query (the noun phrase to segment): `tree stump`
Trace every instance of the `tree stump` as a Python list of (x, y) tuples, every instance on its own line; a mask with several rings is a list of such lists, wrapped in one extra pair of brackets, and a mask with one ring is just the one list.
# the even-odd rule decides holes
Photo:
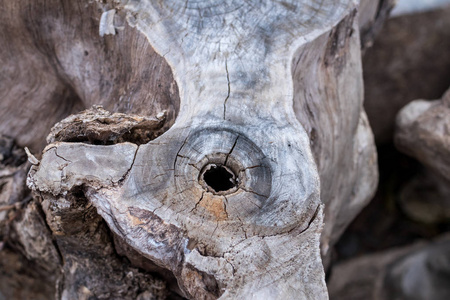
[[(150, 272), (164, 279), (169, 290), (189, 299), (232, 299), (236, 298), (273, 299), (327, 299), (322, 261), (347, 225), (373, 195), (377, 182), (376, 156), (372, 134), (362, 107), (361, 55), (358, 22), (358, 4), (354, 1), (311, 1), (249, 3), (226, 1), (216, 5), (211, 2), (121, 1), (81, 5), (76, 0), (60, 6), (50, 1), (43, 5), (27, 3), (7, 4), (12, 24), (22, 29), (22, 35), (11, 37), (6, 54), (24, 56), (19, 65), (32, 71), (21, 71), (23, 83), (9, 91), (5, 107), (11, 107), (24, 90), (34, 90), (21, 98), (25, 104), (36, 98), (33, 112), (49, 116), (38, 127), (26, 132), (29, 125), (18, 124), (10, 130), (20, 143), (39, 150), (43, 130), (63, 116), (93, 104), (102, 104), (107, 110), (128, 112), (124, 114), (111, 113), (97, 107), (65, 119), (54, 127), (40, 159), (29, 156), (32, 165), (28, 182), (53, 239), (46, 245), (58, 254), (51, 264), (62, 271), (57, 283), (57, 298), (161, 298), (167, 295), (164, 284)], [(34, 82), (37, 71), (45, 73), (44, 84)], [(38, 110), (38, 104), (57, 107), (51, 115), (47, 109)], [(19, 17), (27, 4), (33, 14)], [(21, 119), (13, 111), (8, 119)]]

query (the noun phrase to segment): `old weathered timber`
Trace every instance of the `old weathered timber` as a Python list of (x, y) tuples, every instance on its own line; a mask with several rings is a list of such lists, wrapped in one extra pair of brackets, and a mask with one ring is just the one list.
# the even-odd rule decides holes
[[(312, 1), (243, 3), (239, 1), (174, 3), (167, 1), (117, 1), (83, 7), (72, 3), (62, 8), (46, 3), (40, 11), (74, 36), (76, 42), (68, 42), (63, 30), (50, 28), (49, 38), (30, 37), (31, 46), (23, 51), (25, 57), (42, 57), (42, 52), (51, 54), (43, 60), (36, 59), (53, 78), (54, 90), (67, 93), (48, 93), (47, 87), (39, 91), (37, 100), (47, 104), (62, 98), (72, 103), (65, 110), (51, 115), (41, 128), (82, 107), (103, 104), (106, 109), (157, 117), (150, 118), (110, 114), (98, 108), (68, 118), (54, 128), (40, 160), (33, 159), (28, 183), (44, 213), (64, 263), (57, 293), (58, 297), (108, 296), (109, 286), (114, 297), (132, 298), (145, 295), (164, 296), (160, 282), (143, 271), (159, 273), (174, 291), (187, 298), (327, 299), (321, 256), (327, 259), (330, 249), (346, 226), (371, 197), (377, 182), (376, 159), (372, 135), (362, 108), (362, 88), (357, 1)], [(42, 143), (34, 131), (23, 133), (25, 126), (16, 126), (12, 131), (22, 144), (32, 143), (36, 150)], [(81, 19), (71, 20), (73, 28), (62, 21), (59, 10), (70, 15), (79, 10)], [(125, 291), (118, 282), (121, 274), (129, 274), (126, 285), (138, 285), (143, 288)], [(33, 30), (46, 29), (47, 23), (40, 18)], [(100, 34), (85, 40), (79, 32), (91, 34), (94, 30)], [(12, 15), (21, 11), (21, 7), (10, 4)], [(119, 257), (126, 257), (130, 265), (120, 265)], [(21, 42), (12, 40), (10, 52)], [(33, 88), (33, 79), (24, 81)], [(109, 236), (103, 219), (111, 231)], [(88, 273), (94, 280), (85, 280)]]
[(405, 212), (412, 218), (427, 223), (440, 222), (447, 219), (450, 215), (450, 137), (449, 133), (450, 123), (450, 90), (448, 90), (440, 100), (429, 101), (420, 99), (413, 101), (400, 110), (396, 120), (396, 129), (394, 139), (397, 149), (415, 158), (426, 166), (426, 169), (406, 186), (402, 193), (401, 205)]
[(396, 120), (395, 142), (398, 149), (416, 158), (425, 165), (450, 182), (450, 138), (449, 134), (450, 120), (450, 89), (443, 96), (441, 100), (428, 101), (424, 100), (415, 100), (404, 107), (399, 113)]
[(45, 138), (53, 125), (72, 113), (76, 113), (94, 105), (102, 105), (105, 109), (116, 112), (136, 113), (149, 116), (155, 116), (162, 111), (167, 110), (167, 120), (165, 130), (173, 124), (179, 108), (178, 89), (170, 68), (164, 59), (154, 51), (143, 34), (127, 25), (124, 14), (115, 14), (116, 35), (99, 36), (99, 24), (103, 10), (110, 9), (110, 3), (101, 4), (94, 1), (46, 1), (42, 0), (34, 1), (24, 0), (12, 1), (1, 1), (0, 36), (1, 41), (0, 54), (1, 69), (0, 76), (0, 132), (16, 139), (20, 146), (26, 146), (35, 152), (41, 151), (46, 145)]
[(449, 258), (450, 254), (450, 236), (446, 234), (430, 242), (421, 241), (402, 247), (390, 249), (382, 252), (363, 256), (340, 263), (335, 266), (328, 282), (330, 299), (343, 300), (349, 299), (362, 300), (407, 299), (417, 300), (424, 299), (444, 300), (450, 298), (450, 290), (446, 276), (450, 270)]

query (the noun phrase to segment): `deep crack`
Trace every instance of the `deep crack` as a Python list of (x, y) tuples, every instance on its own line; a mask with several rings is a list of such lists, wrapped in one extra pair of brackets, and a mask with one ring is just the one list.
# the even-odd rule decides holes
[(119, 181), (120, 182), (124, 180), (128, 175), (133, 167), (136, 159), (137, 153), (139, 149), (140, 145), (137, 145), (137, 147), (134, 154), (133, 160), (129, 168), (128, 169)]
[(227, 62), (227, 60), (225, 60), (225, 68), (227, 76), (227, 80), (228, 86), (227, 96), (225, 100), (224, 101), (224, 111), (223, 118), (225, 121), (226, 115), (226, 105), (228, 100), (230, 96), (231, 87), (230, 86), (230, 81), (228, 69)]
[(225, 167), (226, 166), (228, 161), (228, 159), (230, 155), (233, 151), (236, 145), (239, 138), (239, 135), (238, 135), (235, 140), (233, 145), (228, 153), (224, 162)]
[(205, 191), (203, 191), (201, 196), (199, 200), (200, 201), (197, 201), (194, 207), (191, 211), (192, 212), (197, 209), (197, 207), (203, 199)]

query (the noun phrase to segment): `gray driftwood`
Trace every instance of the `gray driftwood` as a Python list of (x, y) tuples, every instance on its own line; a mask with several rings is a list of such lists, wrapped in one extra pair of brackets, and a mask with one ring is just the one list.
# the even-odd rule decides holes
[(430, 299), (437, 300), (444, 300), (450, 298), (450, 289), (448, 283), (448, 275), (450, 271), (450, 236), (445, 235), (431, 242), (419, 242), (400, 248), (392, 249), (378, 253), (364, 256), (336, 265), (328, 282), (330, 299), (335, 300), (374, 300), (397, 299), (420, 300)]
[[(210, 1), (177, 3), (147, 0), (81, 4), (74, 0), (62, 6), (50, 1), (43, 4), (7, 4), (8, 21), (3, 28), (32, 28), (18, 37), (12, 36), (1, 57), (11, 57), (6, 66), (19, 72), (23, 85), (14, 86), (14, 71), (2, 83), (11, 85), (1, 105), (9, 109), (19, 97), (24, 104), (16, 111), (1, 112), (7, 120), (22, 119), (8, 130), (23, 145), (29, 145), (35, 154), (42, 145), (43, 133), (64, 116), (94, 104), (102, 104), (105, 109), (129, 114), (112, 114), (98, 107), (67, 118), (53, 128), (41, 157), (28, 156), (32, 166), (28, 179), (38, 212), (45, 215), (49, 268), (55, 268), (57, 298), (164, 298), (170, 290), (190, 299), (327, 299), (322, 260), (329, 257), (330, 249), (350, 221), (371, 198), (377, 182), (376, 156), (372, 134), (362, 107), (363, 90), (357, 1), (319, 1), (243, 3), (239, 1), (226, 1), (213, 5)], [(40, 126), (32, 127), (30, 118), (19, 118), (32, 99), (45, 106), (40, 112), (36, 103), (29, 112)], [(21, 16), (26, 7), (39, 15)], [(22, 68), (14, 69), (19, 57), (24, 60)], [(37, 72), (45, 72), (40, 77), (44, 84), (35, 81)], [(51, 114), (45, 107), (55, 107)]]
[(425, 165), (427, 170), (409, 183), (402, 193), (402, 199), (401, 203), (404, 211), (414, 219), (429, 223), (438, 222), (447, 219), (450, 215), (450, 136), (449, 132), (450, 124), (450, 89), (438, 100), (429, 101), (423, 100), (415, 100), (404, 107), (399, 113), (396, 120), (395, 143), (399, 150), (415, 158)]
[(441, 100), (430, 101), (422, 100), (416, 100), (410, 103), (401, 110), (397, 117), (395, 139), (396, 146), (399, 150), (416, 158), (425, 165), (443, 177), (450, 181), (450, 137), (449, 133), (450, 123), (450, 89), (444, 95)]

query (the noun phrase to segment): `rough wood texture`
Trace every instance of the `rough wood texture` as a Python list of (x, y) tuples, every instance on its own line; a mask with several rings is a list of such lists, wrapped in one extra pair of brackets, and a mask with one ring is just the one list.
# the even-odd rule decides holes
[(105, 109), (116, 112), (125, 112), (153, 116), (165, 110), (167, 114), (166, 130), (172, 125), (179, 109), (178, 89), (169, 67), (163, 58), (154, 51), (143, 34), (127, 25), (123, 15), (119, 11), (115, 16), (117, 35), (99, 36), (99, 23), (103, 10), (108, 10), (108, 4), (100, 5), (94, 2), (82, 1), (2, 1), (0, 8), (0, 59), (2, 71), (0, 75), (0, 133), (16, 138), (19, 145), (28, 147), (35, 152), (42, 150), (45, 145), (45, 137), (52, 126), (66, 116), (94, 105), (103, 105)]
[(450, 90), (448, 90), (441, 100), (432, 101), (416, 100), (407, 105), (399, 112), (396, 122), (395, 143), (397, 148), (401, 151), (416, 158), (425, 165), (443, 177), (450, 181), (450, 137), (449, 133), (450, 123)]
[(416, 100), (405, 106), (399, 113), (396, 120), (395, 145), (401, 151), (415, 158), (425, 165), (428, 170), (409, 183), (403, 190), (401, 204), (404, 211), (414, 219), (428, 223), (439, 222), (448, 219), (450, 212), (450, 139), (449, 131), (450, 125), (450, 90), (448, 90), (441, 99), (432, 101)]
[(17, 251), (5, 248), (0, 251), (0, 299), (28, 299), (45, 300), (52, 299), (55, 292), (55, 285), (54, 278), (51, 278), (47, 272), (42, 272), (39, 266), (34, 265)]
[(93, 108), (77, 114), (72, 115), (58, 123), (52, 128), (50, 133), (47, 137), (47, 142), (51, 143), (59, 141), (78, 142), (88, 142), (92, 144), (114, 144), (124, 142), (131, 140), (138, 145), (147, 143), (163, 133), (166, 116), (166, 111), (162, 112), (155, 117), (148, 117), (136, 115), (119, 113), (111, 113), (105, 110), (100, 106), (94, 106)]
[(100, 299), (165, 299), (168, 293), (165, 283), (151, 274), (131, 266), (123, 256), (117, 255), (111, 232), (101, 217), (97, 213), (95, 208), (85, 197), (82, 188), (73, 190), (62, 199), (60, 195), (53, 197), (44, 194), (42, 198), (42, 207), (46, 214), (46, 220), (55, 237), (56, 243), (64, 262), (61, 267), (62, 276), (58, 280), (56, 299), (89, 299), (93, 297)]
[[(117, 254), (111, 233), (104, 221), (97, 213), (95, 209), (83, 195), (82, 190), (75, 190), (61, 198), (37, 196), (34, 201), (28, 191), (23, 188), (29, 165), (26, 160), (24, 151), (13, 144), (12, 139), (2, 136), (0, 140), (2, 159), (2, 167), (0, 177), (1, 194), (0, 201), (0, 263), (1, 267), (0, 278), (0, 297), (10, 299), (86, 299), (93, 297), (100, 299), (164, 299), (168, 295), (166, 284), (152, 274), (132, 266), (122, 255)], [(102, 166), (103, 174), (113, 175), (112, 170)], [(86, 170), (94, 166), (90, 164), (82, 167)], [(97, 150), (97, 157), (105, 153)]]
[[(25, 73), (19, 60), (12, 58), (11, 69), (21, 70), (24, 84), (8, 92), (6, 107), (10, 107), (21, 91), (35, 87), (35, 70), (45, 70), (53, 81), (22, 99), (21, 108), (33, 107), (31, 113), (36, 114), (36, 103), (31, 104), (31, 98), (48, 105), (65, 101), (59, 110), (30, 129), (29, 117), (9, 131), (22, 143), (42, 147), (42, 135), (50, 123), (79, 108), (101, 103), (108, 110), (137, 113), (142, 116), (112, 114), (96, 108), (68, 118), (53, 129), (40, 161), (35, 158), (27, 181), (44, 213), (64, 263), (58, 287), (57, 297), (79, 298), (96, 297), (129, 298), (145, 296), (164, 297), (166, 292), (160, 281), (147, 272), (158, 272), (178, 294), (191, 299), (269, 298), (274, 299), (327, 299), (321, 255), (328, 258), (329, 249), (350, 221), (372, 196), (377, 181), (376, 158), (372, 135), (362, 108), (362, 86), (357, 1), (306, 0), (299, 2), (263, 2), (243, 4), (237, 1), (172, 3), (168, 1), (114, 1), (98, 4), (79, 5), (76, 0), (59, 6), (52, 2), (29, 4), (40, 16), (20, 16), (24, 4), (7, 4), (9, 25), (25, 29), (25, 43), (13, 39), (4, 55), (22, 54), (32, 70)], [(136, 134), (141, 120), (152, 121)], [(18, 118), (17, 112), (8, 112), (4, 118)], [(165, 123), (157, 114), (167, 111)], [(136, 271), (121, 256), (126, 256)], [(139, 286), (125, 291), (125, 286)]]
[[(359, 58), (358, 27), (354, 26), (356, 11), (352, 3), (309, 3), (309, 5), (284, 7), (274, 3), (267, 3), (259, 8), (239, 7), (230, 2), (213, 9), (205, 3), (188, 7), (144, 2), (116, 6), (117, 10), (129, 11), (128, 20), (145, 34), (156, 51), (162, 53), (172, 67), (180, 90), (181, 106), (180, 115), (172, 128), (160, 137), (138, 148), (123, 143), (103, 149), (96, 146), (53, 144), (47, 148), (39, 167), (33, 167), (29, 184), (34, 190), (55, 196), (69, 192), (77, 186), (85, 186), (86, 194), (115, 234), (148, 259), (173, 273), (184, 296), (191, 298), (276, 297), (326, 298), (326, 292), (319, 254), (319, 233), (322, 225), (317, 162), (325, 188), (331, 193), (321, 196), (329, 212), (323, 242), (326, 251), (332, 235), (334, 239), (372, 194), (376, 181), (375, 157), (370, 131), (361, 110), (361, 72)], [(222, 168), (235, 178), (233, 189), (211, 190), (205, 174), (213, 168)], [(328, 148), (338, 136), (328, 136), (330, 125), (346, 139), (334, 147)], [(351, 172), (351, 177), (331, 183), (340, 167)], [(342, 116), (333, 116), (336, 120), (321, 126), (322, 119), (328, 119), (337, 109), (324, 107), (341, 107)], [(214, 27), (238, 22), (240, 27), (226, 26), (219, 31)], [(305, 79), (301, 74), (314, 74), (318, 68), (318, 77)], [(352, 194), (351, 206), (339, 210)], [(309, 115), (304, 117), (302, 105), (309, 105)], [(344, 185), (351, 187), (332, 197)], [(309, 149), (312, 140), (316, 162)], [(304, 130), (316, 133), (311, 139)], [(330, 160), (327, 151), (337, 152)], [(101, 166), (118, 166), (108, 171)], [(307, 97), (298, 97), (300, 88)], [(251, 32), (253, 39), (242, 39)], [(324, 16), (310, 14), (320, 10)], [(294, 115), (292, 96), (297, 107)], [(324, 77), (324, 84), (316, 85)], [(113, 151), (107, 155), (101, 151)]]
[(42, 216), (42, 212), (32, 200), (29, 190), (24, 186), (28, 170), (30, 166), (26, 159), (25, 152), (15, 144), (12, 138), (0, 135), (0, 299), (49, 299), (55, 292), (55, 285), (58, 274), (59, 257), (56, 249), (52, 243), (51, 233), (48, 229)]
[(297, 117), (307, 132), (321, 179), (321, 199), (325, 206), (325, 226), (321, 237), (323, 256), (329, 255), (328, 248), (333, 246), (348, 224), (373, 196), (377, 183), (377, 159), (371, 131), (365, 113), (362, 109), (363, 89), (361, 74), (360, 47), (354, 11), (345, 18), (330, 32), (301, 47), (297, 52), (293, 67), (294, 87), (294, 109)]
[[(68, 213), (60, 208), (65, 200), (59, 195), (68, 193), (69, 202), (80, 180), (85, 177), (86, 163), (91, 164), (89, 170), (99, 170), (90, 173), (89, 182), (82, 182), (86, 189), (85, 195), (96, 207), (101, 216), (107, 221), (111, 229), (142, 255), (161, 267), (168, 269), (174, 273), (183, 292), (191, 298), (216, 298), (224, 293), (223, 298), (236, 296), (250, 294), (258, 295), (252, 288), (242, 284), (246, 277), (257, 276), (259, 284), (267, 285), (259, 272), (276, 264), (277, 270), (273, 269), (269, 280), (279, 280), (285, 283), (287, 274), (294, 272), (299, 275), (288, 284), (293, 287), (300, 278), (310, 278), (312, 284), (303, 291), (305, 299), (317, 293), (317, 282), (323, 275), (318, 249), (321, 215), (320, 211), (316, 212), (317, 216), (306, 228), (295, 228), (287, 233), (274, 236), (259, 236), (244, 227), (238, 232), (230, 221), (223, 225), (216, 221), (209, 227), (203, 207), (215, 200), (204, 197), (204, 205), (198, 203), (198, 218), (204, 218), (202, 222), (195, 222), (195, 214), (184, 214), (190, 218), (190, 223), (184, 226), (197, 227), (200, 223), (203, 230), (182, 230), (178, 224), (174, 225), (164, 221), (158, 216), (151, 198), (138, 197), (138, 194), (155, 195), (134, 190), (137, 181), (143, 180), (132, 176), (127, 178), (122, 186), (117, 186), (121, 176), (125, 176), (131, 164), (136, 147), (131, 144), (120, 144), (113, 146), (83, 146), (63, 143), (58, 145), (53, 145), (45, 152), (41, 163), (46, 169), (32, 169), (32, 187), (49, 188), (40, 192), (44, 198), (43, 206), (47, 214), (47, 220), (53, 232), (59, 234), (69, 229), (61, 228), (66, 224), (72, 231), (77, 227), (73, 220), (66, 220)], [(174, 206), (177, 202), (173, 201), (174, 210), (195, 211), (196, 202), (181, 202), (183, 194), (179, 192), (177, 199), (183, 207)], [(108, 158), (107, 165), (118, 166), (115, 171), (100, 169), (106, 164), (100, 160), (104, 157)], [(293, 236), (297, 236), (297, 242), (302, 252), (292, 251), (291, 241)], [(59, 175), (60, 181), (50, 177), (48, 172), (52, 173), (61, 168), (64, 176)], [(230, 196), (227, 220), (232, 212), (233, 202), (239, 201)], [(166, 214), (170, 213), (174, 214), (172, 223), (184, 216), (181, 212), (177, 214), (166, 210)], [(266, 255), (274, 252), (281, 254), (279, 258)], [(224, 247), (227, 251), (217, 253), (217, 247)], [(64, 249), (73, 249), (75, 245), (70, 246), (58, 245)], [(296, 270), (296, 266), (299, 261), (304, 267), (300, 270)], [(275, 292), (283, 295), (290, 290)], [(139, 158), (136, 158), (134, 166), (139, 165)], [(261, 290), (260, 293), (266, 296), (268, 291)], [(67, 291), (71, 295), (80, 295), (75, 292)], [(83, 158), (87, 156), (92, 159), (88, 162)], [(248, 261), (254, 261), (255, 265), (248, 265)], [(128, 157), (122, 154), (125, 152), (131, 153)], [(273, 293), (271, 285), (266, 289)], [(65, 238), (73, 243), (73, 238)], [(220, 226), (229, 227), (228, 231)], [(61, 218), (54, 218), (56, 213)], [(225, 248), (232, 243), (232, 248)], [(327, 291), (321, 290), (322, 296)], [(99, 165), (99, 169), (91, 165)], [(107, 155), (102, 151), (109, 151)], [(86, 239), (85, 232), (82, 239)], [(84, 271), (89, 274), (93, 271)]]

